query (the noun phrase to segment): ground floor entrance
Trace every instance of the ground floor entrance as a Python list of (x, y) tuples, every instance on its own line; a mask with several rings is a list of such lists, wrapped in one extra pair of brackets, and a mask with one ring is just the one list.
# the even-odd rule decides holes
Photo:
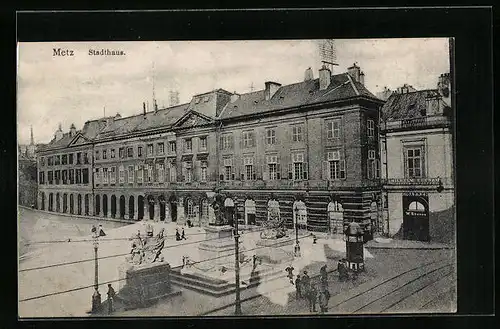
[(430, 237), (429, 232), (429, 202), (427, 196), (415, 196), (403, 195), (402, 201), (403, 213), (403, 238), (408, 240), (429, 241)]

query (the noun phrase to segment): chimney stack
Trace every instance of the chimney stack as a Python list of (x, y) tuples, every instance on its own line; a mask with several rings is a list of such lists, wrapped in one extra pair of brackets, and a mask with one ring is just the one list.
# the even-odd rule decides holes
[(360, 74), (359, 78), (360, 78), (359, 82), (363, 85), (365, 84), (365, 76), (364, 72), (360, 72)]
[(313, 80), (313, 72), (310, 66), (309, 68), (305, 70), (305, 74), (304, 81), (308, 81)]
[(58, 129), (55, 133), (55, 141), (57, 141), (61, 139), (62, 139), (63, 136), (62, 127), (60, 123)]
[(76, 135), (76, 129), (74, 124), (72, 123), (70, 127), (70, 133), (69, 131), (70, 137), (72, 137)]
[(146, 115), (146, 104), (147, 103), (143, 102), (143, 115)]
[(360, 67), (355, 64), (357, 63), (354, 63), (353, 66), (349, 67), (348, 69), (348, 73), (355, 81), (360, 82), (360, 76), (361, 74)]
[(323, 90), (327, 89), (331, 82), (331, 72), (327, 67), (323, 65), (323, 66), (319, 71), (319, 89), (322, 90)]
[(281, 86), (281, 84), (274, 82), (270, 81), (266, 81), (268, 82), (265, 82), (265, 98), (266, 100), (270, 100)]
[(235, 92), (231, 95), (230, 100), (230, 102), (233, 103), (238, 100), (240, 99), (240, 94), (238, 94)]

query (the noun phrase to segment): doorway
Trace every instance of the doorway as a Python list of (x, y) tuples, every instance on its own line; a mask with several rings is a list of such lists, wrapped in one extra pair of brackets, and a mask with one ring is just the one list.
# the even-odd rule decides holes
[(428, 196), (403, 196), (403, 237), (409, 240), (428, 241), (430, 240), (429, 229), (429, 221)]
[(138, 220), (142, 220), (144, 217), (144, 198), (143, 196), (139, 196), (138, 199)]
[(125, 216), (125, 198), (122, 194), (122, 196), (120, 196), (120, 217), (122, 220)]

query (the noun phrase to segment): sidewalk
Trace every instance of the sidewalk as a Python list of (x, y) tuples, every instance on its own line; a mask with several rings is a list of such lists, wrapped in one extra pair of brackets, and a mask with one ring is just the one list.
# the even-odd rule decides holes
[(371, 249), (408, 249), (427, 250), (450, 249), (454, 249), (453, 245), (435, 242), (428, 242), (408, 240), (391, 239), (383, 238), (375, 238), (374, 240), (368, 241), (365, 245), (366, 248)]

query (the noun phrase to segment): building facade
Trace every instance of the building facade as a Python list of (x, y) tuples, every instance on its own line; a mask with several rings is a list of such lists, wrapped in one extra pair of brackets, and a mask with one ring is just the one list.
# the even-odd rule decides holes
[[(192, 222), (196, 225), (207, 225), (214, 221), (213, 199), (215, 194), (222, 194), (236, 201), (237, 217), (242, 224), (257, 225), (268, 219), (270, 211), (285, 219), (289, 228), (298, 225), (309, 230), (341, 233), (344, 221), (361, 222), (369, 237), (380, 227), (378, 215), (381, 203), (380, 184), (379, 116), (383, 103), (364, 87), (364, 76), (358, 66), (354, 65), (345, 73), (333, 75), (327, 68), (320, 69), (317, 80), (309, 68), (303, 81), (289, 85), (267, 82), (262, 90), (241, 95), (220, 89), (194, 96), (189, 103), (147, 112), (144, 104), (142, 114), (124, 118), (118, 116), (86, 122), (95, 129), (85, 128), (80, 132), (56, 135), (48, 147), (38, 153), (39, 160), (81, 152), (91, 159), (83, 165), (92, 174), (79, 184), (54, 184), (55, 171), (72, 170), (71, 166), (40, 163), (39, 175), (40, 199), (70, 193), (83, 199), (83, 213), (98, 216), (139, 220), (148, 218), (163, 221)], [(52, 203), (42, 203), (49, 211), (62, 211)]]
[(384, 192), (384, 218), (385, 230), (391, 237), (427, 241), (453, 242), (455, 232), (453, 146), (453, 118), (450, 99), (449, 75), (445, 74), (439, 78), (438, 89), (431, 90), (399, 92), (391, 95), (382, 109), (381, 143), (383, 188)]

